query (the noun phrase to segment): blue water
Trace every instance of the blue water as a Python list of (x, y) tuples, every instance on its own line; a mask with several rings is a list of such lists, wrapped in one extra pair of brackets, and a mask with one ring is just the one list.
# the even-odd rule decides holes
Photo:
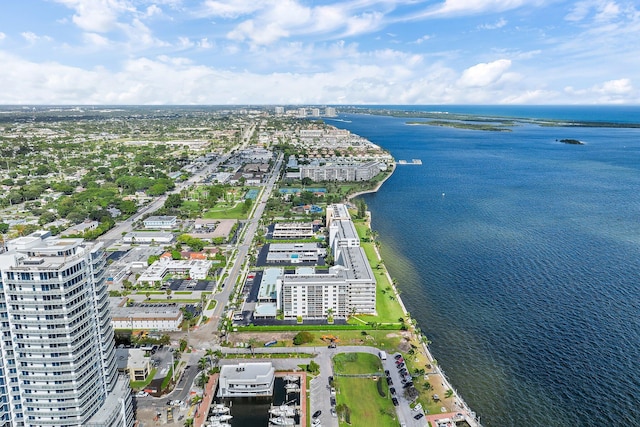
[[(427, 126), (406, 126), (401, 118), (349, 114), (340, 117), (352, 121), (331, 123), (363, 136), (389, 150), (396, 159), (422, 159), (423, 166), (400, 166), (378, 193), (364, 196), (382, 243), (382, 255), (392, 276), (398, 280), (405, 304), (430, 339), (432, 351), (455, 387), (486, 426), (640, 426), (640, 129), (568, 128), (539, 127), (531, 124), (514, 127), (513, 132), (486, 132)], [(640, 108), (613, 109), (541, 107), (513, 109), (512, 116), (614, 120), (624, 111), (621, 121), (640, 121)], [(486, 114), (496, 108), (467, 107), (464, 112)], [(581, 146), (558, 143), (564, 137), (586, 142)], [(508, 115), (508, 107), (498, 107), (498, 115)], [(424, 107), (428, 111), (446, 109)]]

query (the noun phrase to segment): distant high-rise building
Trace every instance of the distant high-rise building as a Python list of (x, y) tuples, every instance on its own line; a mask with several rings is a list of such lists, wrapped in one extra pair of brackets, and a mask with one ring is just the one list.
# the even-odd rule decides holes
[(319, 117), (320, 115), (320, 109), (318, 108), (312, 108), (311, 111), (311, 116), (315, 117)]
[(283, 115), (285, 111), (284, 107), (278, 106), (276, 106), (275, 109), (275, 114), (278, 115)]
[(298, 117), (306, 117), (307, 115), (307, 113), (306, 108), (298, 108)]
[(134, 422), (128, 378), (117, 375), (114, 335), (111, 322), (105, 273), (106, 267), (106, 256), (101, 243), (96, 244), (77, 239), (60, 239), (51, 237), (49, 232), (38, 232), (7, 242), (7, 251), (0, 255), (0, 328), (2, 335), (0, 342), (0, 424), (16, 427), (132, 427)]
[(326, 107), (325, 110), (325, 116), (330, 117), (334, 117), (338, 114), (336, 114), (336, 109), (333, 107)]

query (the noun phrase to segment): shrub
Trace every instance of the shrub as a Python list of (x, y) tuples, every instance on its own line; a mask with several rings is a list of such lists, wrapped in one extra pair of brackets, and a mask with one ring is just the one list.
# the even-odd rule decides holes
[(379, 377), (376, 382), (377, 390), (380, 396), (384, 398), (385, 396), (386, 398), (386, 393), (382, 379), (382, 378)]
[(313, 334), (309, 332), (305, 331), (302, 331), (295, 335), (293, 339), (293, 344), (296, 345), (300, 345), (313, 342), (314, 338)]

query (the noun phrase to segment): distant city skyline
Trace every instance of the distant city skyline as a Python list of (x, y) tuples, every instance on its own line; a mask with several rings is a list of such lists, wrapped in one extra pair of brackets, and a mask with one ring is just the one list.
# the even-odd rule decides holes
[(352, 0), (348, 1), (248, 0), (34, 0), (4, 2), (0, 8), (0, 104), (211, 104), (314, 105), (369, 104), (640, 104), (640, 6), (634, 0)]

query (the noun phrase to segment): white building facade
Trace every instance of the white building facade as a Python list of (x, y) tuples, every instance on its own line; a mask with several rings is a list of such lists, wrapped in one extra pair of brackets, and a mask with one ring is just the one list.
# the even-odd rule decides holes
[(8, 242), (8, 251), (0, 255), (0, 328), (2, 330), (0, 372), (0, 424), (22, 427), (132, 426), (134, 421), (128, 379), (117, 375), (114, 336), (111, 322), (105, 274), (106, 257), (101, 244), (91, 244), (79, 239), (59, 239), (51, 237), (49, 232), (38, 232)]

